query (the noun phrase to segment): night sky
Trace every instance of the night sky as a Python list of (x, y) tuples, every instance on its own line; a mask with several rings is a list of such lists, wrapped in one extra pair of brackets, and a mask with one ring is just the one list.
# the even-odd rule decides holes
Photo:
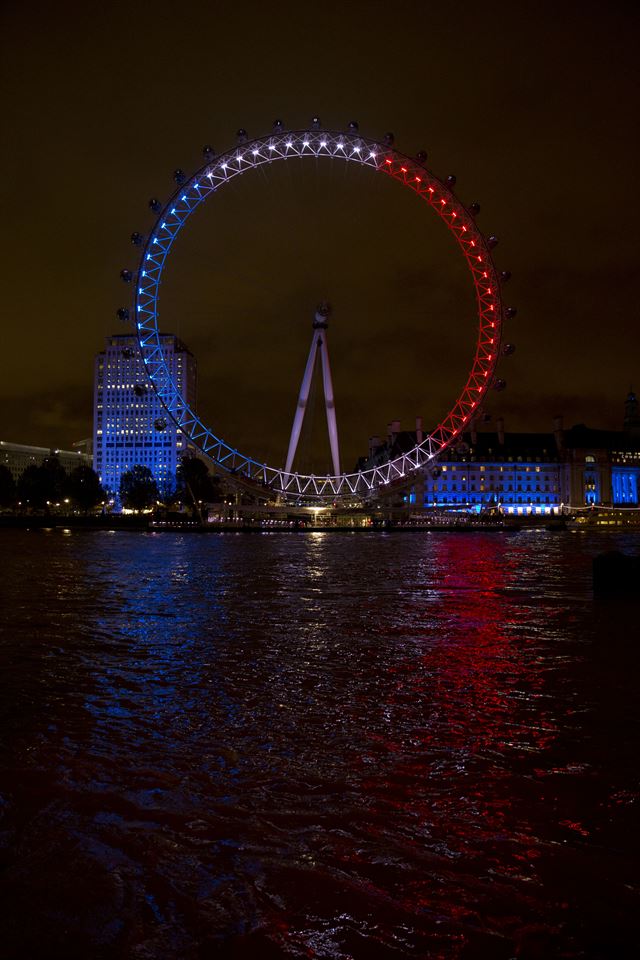
[[(519, 309), (505, 334), (518, 351), (500, 366), (509, 389), (490, 398), (489, 412), (505, 417), (507, 429), (550, 429), (553, 414), (597, 427), (620, 427), (624, 397), (631, 382), (640, 390), (638, 279), (638, 15), (628, 5), (517, 3), (187, 3), (4, 3), (1, 26), (3, 318), (0, 439), (63, 448), (91, 434), (93, 359), (109, 333), (125, 331), (114, 312), (129, 299), (118, 272), (137, 263), (128, 235), (151, 228), (148, 198), (169, 196), (174, 168), (196, 171), (205, 142), (221, 152), (234, 145), (239, 126), (256, 136), (269, 133), (275, 117), (300, 130), (317, 113), (327, 129), (344, 129), (355, 118), (366, 137), (394, 131), (398, 150), (411, 155), (424, 148), (435, 175), (457, 174), (459, 198), (482, 203), (479, 227), (500, 237), (495, 263), (514, 274), (504, 298)], [(219, 434), (245, 452), (282, 464), (310, 338), (314, 306), (325, 297), (335, 306), (329, 335), (338, 417), (346, 468), (393, 417), (409, 427), (417, 413), (429, 424), (445, 414), (465, 381), (475, 346), (475, 310), (467, 268), (444, 226), (409, 192), (373, 173), (338, 162), (307, 160), (284, 164), (237, 179), (201, 208), (177, 241), (163, 285), (160, 312), (163, 330), (180, 334), (198, 358), (200, 411)], [(307, 438), (299, 467), (322, 468), (313, 436)], [(316, 402), (313, 429), (318, 436), (324, 412)]]

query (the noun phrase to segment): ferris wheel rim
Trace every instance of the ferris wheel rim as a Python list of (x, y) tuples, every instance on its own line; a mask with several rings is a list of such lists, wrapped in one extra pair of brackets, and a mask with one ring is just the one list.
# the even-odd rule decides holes
[[(366, 497), (401, 481), (427, 464), (456, 440), (471, 421), (492, 383), (499, 358), (503, 313), (500, 284), (487, 239), (478, 229), (472, 215), (448, 186), (428, 169), (425, 163), (401, 153), (394, 146), (353, 133), (305, 129), (280, 132), (246, 141), (210, 159), (178, 187), (159, 213), (144, 245), (135, 280), (134, 323), (146, 376), (171, 419), (192, 444), (230, 475), (287, 497), (317, 501)], [(225, 183), (248, 171), (277, 161), (309, 156), (333, 158), (357, 163), (384, 174), (408, 187), (425, 200), (453, 234), (467, 262), (475, 289), (478, 324), (475, 356), (465, 384), (447, 414), (425, 439), (403, 454), (362, 471), (330, 475), (302, 474), (271, 466), (239, 451), (214, 433), (183, 398), (164, 359), (158, 322), (159, 287), (164, 267), (174, 241), (193, 212)]]

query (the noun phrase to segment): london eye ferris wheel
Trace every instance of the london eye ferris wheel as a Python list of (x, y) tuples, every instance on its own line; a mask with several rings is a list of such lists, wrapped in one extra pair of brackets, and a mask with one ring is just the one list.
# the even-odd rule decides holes
[[(236, 146), (217, 156), (211, 147), (203, 147), (204, 165), (190, 178), (180, 169), (173, 173), (177, 188), (165, 205), (153, 198), (148, 205), (157, 218), (149, 234), (132, 233), (131, 241), (142, 250), (136, 273), (123, 269), (120, 277), (134, 288), (133, 313), (126, 306), (118, 309), (119, 318), (133, 322), (147, 377), (171, 420), (196, 448), (212, 460), (217, 466), (258, 489), (267, 489), (288, 500), (315, 502), (372, 498), (425, 467), (459, 438), (477, 416), (488, 389), (503, 389), (506, 382), (495, 375), (499, 358), (514, 352), (513, 344), (502, 345), (503, 321), (515, 315), (515, 308), (503, 306), (500, 286), (510, 278), (508, 271), (498, 272), (491, 255), (498, 238), (484, 236), (474, 221), (480, 207), (475, 202), (466, 207), (454, 193), (456, 178), (452, 175), (441, 181), (428, 170), (424, 151), (411, 158), (396, 150), (392, 133), (377, 141), (360, 135), (358, 124), (352, 120), (346, 132), (324, 131), (318, 118), (313, 119), (309, 129), (289, 131), (277, 120), (270, 135), (250, 140), (245, 130), (238, 130)], [(249, 172), (287, 159), (302, 163), (307, 158), (329, 158), (369, 169), (412, 191), (427, 210), (436, 215), (454, 237), (468, 268), (475, 291), (477, 326), (475, 355), (465, 383), (445, 416), (435, 428), (409, 451), (357, 472), (322, 475), (293, 473), (289, 463), (287, 468), (269, 465), (235, 448), (204, 423), (185, 400), (163, 355), (158, 317), (160, 284), (174, 241), (195, 210), (231, 181)]]

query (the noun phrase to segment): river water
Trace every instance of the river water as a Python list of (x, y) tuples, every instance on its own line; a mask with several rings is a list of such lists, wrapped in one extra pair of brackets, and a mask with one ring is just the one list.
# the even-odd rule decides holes
[(1, 533), (2, 583), (0, 705), (3, 745), (0, 787), (0, 955), (6, 960), (160, 960), (322, 958), (621, 958), (638, 956), (638, 803), (638, 608), (592, 600), (591, 558), (614, 547), (637, 553), (640, 537), (602, 533), (324, 533), (220, 534), (6, 530)]

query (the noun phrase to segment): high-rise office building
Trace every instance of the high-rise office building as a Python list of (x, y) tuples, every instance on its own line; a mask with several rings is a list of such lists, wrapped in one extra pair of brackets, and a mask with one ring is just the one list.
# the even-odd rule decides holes
[[(122, 475), (136, 465), (148, 466), (162, 493), (173, 488), (180, 458), (189, 448), (188, 441), (169, 418), (148, 381), (135, 335), (114, 335), (107, 338), (104, 350), (96, 356), (94, 383), (94, 468), (106, 490), (113, 496), (117, 496)], [(160, 337), (164, 356), (172, 376), (187, 404), (193, 408), (196, 398), (196, 360), (183, 342), (171, 334)]]

